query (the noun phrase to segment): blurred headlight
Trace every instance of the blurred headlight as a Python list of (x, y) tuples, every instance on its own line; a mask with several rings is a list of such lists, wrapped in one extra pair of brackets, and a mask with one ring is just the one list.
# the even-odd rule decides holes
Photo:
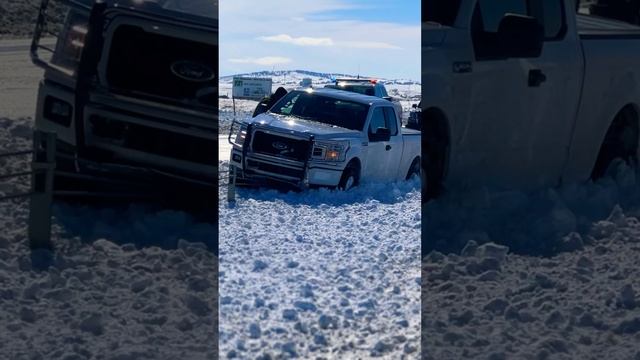
[(320, 141), (314, 143), (312, 155), (312, 159), (316, 160), (325, 161), (330, 161), (334, 162), (345, 161), (347, 152), (349, 148), (349, 141)]
[(239, 130), (236, 135), (234, 143), (237, 145), (242, 147), (243, 146), (246, 139), (247, 131), (247, 127), (243, 125)]

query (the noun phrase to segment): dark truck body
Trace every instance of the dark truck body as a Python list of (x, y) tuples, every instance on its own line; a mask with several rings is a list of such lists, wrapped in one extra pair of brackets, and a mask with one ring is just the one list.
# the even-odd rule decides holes
[[(51, 29), (48, 23), (49, 0), (43, 0), (32, 48), (32, 57), (35, 64), (45, 69), (45, 75), (40, 85), (36, 121), (37, 129), (58, 133), (58, 147), (56, 187), (66, 190), (88, 190), (99, 193), (114, 190), (135, 191), (154, 189), (165, 192), (167, 183), (184, 183), (211, 188), (217, 187), (217, 156), (218, 36), (217, 5), (211, 0), (143, 2), (123, 0), (92, 4), (88, 1), (57, 1), (68, 8), (63, 24), (56, 29), (57, 42), (54, 49), (41, 45), (42, 39)], [(78, 189), (78, 183), (88, 179), (92, 180), (90, 189)]]

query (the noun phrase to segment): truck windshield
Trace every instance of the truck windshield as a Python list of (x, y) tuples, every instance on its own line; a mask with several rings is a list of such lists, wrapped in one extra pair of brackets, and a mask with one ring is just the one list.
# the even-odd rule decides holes
[(352, 130), (363, 131), (369, 109), (369, 105), (318, 95), (311, 92), (301, 91), (292, 91), (275, 104), (270, 110), (272, 113), (296, 117), (329, 125), (336, 126)]
[(457, 17), (461, 3), (461, 0), (427, 0), (423, 2), (422, 11), (422, 22), (433, 22), (447, 26), (453, 26)]

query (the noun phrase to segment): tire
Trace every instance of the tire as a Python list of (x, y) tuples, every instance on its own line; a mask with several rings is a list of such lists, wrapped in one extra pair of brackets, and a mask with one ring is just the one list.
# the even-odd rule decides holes
[(351, 162), (344, 170), (338, 186), (338, 189), (342, 191), (347, 191), (359, 185), (360, 175), (360, 171), (358, 167)]
[(600, 149), (597, 160), (591, 175), (592, 180), (597, 180), (605, 176), (611, 164), (617, 159), (621, 159), (631, 166), (637, 166), (638, 159), (637, 155), (640, 131), (637, 117), (634, 110), (628, 107), (622, 110), (616, 117), (609, 128)]
[(443, 181), (444, 171), (447, 160), (447, 150), (446, 145), (438, 144), (432, 147), (427, 146), (423, 147), (423, 158), (421, 159), (422, 167), (421, 165), (422, 188), (423, 196), (422, 198), (423, 202), (427, 202), (440, 196), (444, 191)]
[(418, 158), (414, 159), (410, 167), (406, 176), (406, 180), (410, 180), (413, 176), (421, 176), (421, 164), (419, 156)]

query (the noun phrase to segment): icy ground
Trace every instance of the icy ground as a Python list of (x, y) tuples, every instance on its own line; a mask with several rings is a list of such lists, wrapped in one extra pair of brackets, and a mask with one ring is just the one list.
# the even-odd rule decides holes
[[(201, 243), (210, 242), (217, 230), (214, 225), (197, 222), (185, 213), (150, 209), (142, 205), (134, 205), (120, 209), (91, 208), (57, 204), (54, 213), (53, 241), (55, 248), (53, 265), (45, 270), (34, 268), (31, 260), (27, 237), (28, 201), (0, 202), (0, 359), (216, 359), (217, 313), (217, 259)], [(26, 52), (0, 52), (0, 153), (30, 148), (37, 86), (41, 73), (31, 65)], [(10, 180), (0, 180), (0, 195), (28, 191), (29, 181), (29, 177)], [(0, 160), (0, 174), (28, 170), (28, 157)]]
[[(367, 184), (346, 193), (322, 189), (299, 193), (280, 193), (274, 190), (239, 189), (236, 206), (228, 206), (225, 187), (220, 188), (220, 277), (220, 353), (222, 357), (243, 359), (288, 358), (364, 359), (374, 357), (393, 359), (417, 359), (420, 355), (420, 201), (421, 197), (419, 181), (390, 184)], [(228, 165), (228, 154), (221, 154), (220, 170), (223, 178)], [(242, 106), (245, 116), (253, 110), (257, 102), (245, 101)]]
[(574, 185), (531, 193), (483, 191), (450, 195), (428, 204), (425, 210), (425, 250), (431, 250), (422, 262), (422, 340), (423, 358), (428, 359), (640, 359), (640, 222), (640, 190), (637, 174), (624, 164), (616, 164), (607, 178), (595, 183)]

